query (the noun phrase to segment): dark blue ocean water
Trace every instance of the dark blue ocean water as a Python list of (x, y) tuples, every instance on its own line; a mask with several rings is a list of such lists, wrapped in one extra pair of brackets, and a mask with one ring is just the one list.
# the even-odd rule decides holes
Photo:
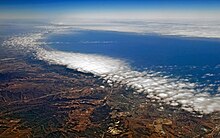
[(217, 93), (220, 85), (220, 40), (197, 38), (191, 38), (172, 36), (164, 36), (149, 34), (144, 35), (142, 34), (105, 31), (74, 30), (74, 31), (63, 34), (53, 34), (48, 37), (47, 42), (50, 42), (50, 46), (56, 50), (77, 52), (84, 53), (89, 53), (103, 55), (126, 60), (134, 69), (142, 71), (146, 70), (150, 70), (158, 72), (163, 75), (168, 75), (172, 77), (185, 79), (189, 79), (189, 81), (199, 83), (201, 87), (206, 87), (210, 88), (210, 93)]

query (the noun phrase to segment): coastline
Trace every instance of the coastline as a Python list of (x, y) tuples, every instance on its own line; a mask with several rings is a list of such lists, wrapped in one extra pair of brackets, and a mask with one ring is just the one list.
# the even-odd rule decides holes
[(115, 84), (111, 86), (106, 83), (102, 79), (91, 74), (83, 73), (57, 65), (51, 65), (45, 62), (34, 59), (30, 56), (20, 54), (16, 51), (11, 50), (9, 51), (1, 47), (0, 73), (1, 77), (0, 82), (1, 97), (0, 130), (0, 137), (188, 137), (218, 137), (220, 130), (220, 122), (219, 113), (214, 113), (198, 117), (198, 115), (182, 110), (177, 107), (173, 107), (168, 105), (162, 105), (151, 99), (147, 99), (145, 95), (139, 94), (134, 94), (132, 89), (128, 89), (123, 86)]

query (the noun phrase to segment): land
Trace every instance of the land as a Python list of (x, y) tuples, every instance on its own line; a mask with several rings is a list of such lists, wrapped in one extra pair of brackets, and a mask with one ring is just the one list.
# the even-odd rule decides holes
[(192, 113), (182, 110), (177, 106), (173, 107), (165, 104), (160, 104), (155, 100), (149, 99), (145, 96), (140, 94), (133, 94), (135, 90), (116, 84), (110, 85), (100, 78), (92, 74), (79, 72), (74, 70), (70, 70), (63, 66), (53, 65), (40, 61), (29, 55), (25, 55), (14, 50), (10, 50), (0, 47), (0, 138), (15, 138), (45, 137), (49, 138), (64, 137), (75, 137), (98, 138), (123, 137), (127, 138), (138, 137), (158, 138), (167, 137), (220, 137), (220, 113), (216, 112), (208, 115), (201, 115), (198, 113)]

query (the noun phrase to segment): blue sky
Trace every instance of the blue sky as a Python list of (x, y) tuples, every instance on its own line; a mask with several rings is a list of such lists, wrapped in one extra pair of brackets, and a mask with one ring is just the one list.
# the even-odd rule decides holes
[(90, 12), (94, 13), (96, 12), (101, 13), (109, 12), (107, 13), (114, 12), (143, 12), (152, 11), (161, 12), (165, 11), (176, 12), (182, 12), (187, 11), (194, 12), (209, 12), (220, 13), (220, 1), (216, 0), (0, 0), (0, 18), (23, 18), (27, 17), (32, 18), (41, 18), (53, 17), (66, 14), (90, 13)]

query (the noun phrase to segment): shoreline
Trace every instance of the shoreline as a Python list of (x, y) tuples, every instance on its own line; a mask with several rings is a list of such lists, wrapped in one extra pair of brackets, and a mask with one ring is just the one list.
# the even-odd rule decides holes
[(51, 65), (45, 62), (20, 54), (15, 51), (10, 51), (0, 48), (1, 52), (0, 69), (1, 81), (0, 90), (1, 94), (0, 119), (0, 137), (188, 137), (204, 136), (211, 137), (218, 137), (220, 130), (220, 113), (217, 112), (199, 117), (189, 112), (167, 105), (160, 104), (147, 98), (146, 95), (138, 94), (133, 94), (132, 89), (127, 89), (123, 86), (117, 85), (110, 86), (101, 79), (90, 73), (84, 73), (77, 71), (58, 65)]

